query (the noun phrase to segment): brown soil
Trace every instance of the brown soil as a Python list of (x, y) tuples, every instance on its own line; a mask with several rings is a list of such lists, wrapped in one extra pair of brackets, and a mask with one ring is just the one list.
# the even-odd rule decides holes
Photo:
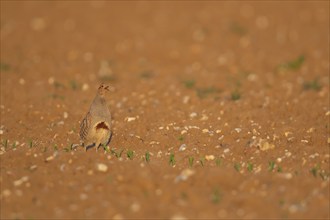
[[(36, 1), (1, 1), (1, 156), (1, 219), (71, 218), (165, 218), (169, 219), (212, 218), (329, 218), (329, 1), (255, 2), (138, 2)], [(107, 98), (113, 118), (113, 136), (108, 148), (97, 152), (92, 148), (85, 152), (82, 147), (71, 149), (71, 145), (79, 142), (79, 123), (87, 111), (100, 82), (105, 82), (115, 87)], [(134, 152), (132, 160), (126, 155), (130, 151)], [(146, 152), (150, 152), (150, 161), (146, 162)], [(176, 159), (170, 164), (171, 154)]]

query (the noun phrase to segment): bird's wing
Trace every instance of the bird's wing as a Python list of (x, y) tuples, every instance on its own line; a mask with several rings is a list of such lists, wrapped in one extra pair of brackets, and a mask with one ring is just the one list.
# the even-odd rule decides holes
[(92, 113), (88, 112), (85, 117), (82, 121), (80, 125), (80, 137), (82, 140), (86, 139), (86, 138), (88, 134), (89, 129), (91, 125), (91, 114)]

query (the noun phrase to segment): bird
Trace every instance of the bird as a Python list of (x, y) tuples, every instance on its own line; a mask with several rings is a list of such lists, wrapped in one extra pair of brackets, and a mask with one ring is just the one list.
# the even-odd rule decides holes
[(82, 146), (85, 148), (85, 152), (89, 147), (95, 146), (97, 152), (100, 145), (105, 147), (110, 141), (112, 135), (111, 126), (111, 114), (109, 109), (105, 98), (105, 94), (110, 91), (108, 85), (101, 84), (98, 89), (95, 98), (90, 106), (89, 110), (81, 122), (80, 127), (80, 137)]

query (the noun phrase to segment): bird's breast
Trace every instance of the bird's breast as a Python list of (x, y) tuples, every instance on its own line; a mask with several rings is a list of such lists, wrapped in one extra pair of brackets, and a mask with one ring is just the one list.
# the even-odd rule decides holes
[(109, 125), (107, 123), (103, 122), (100, 122), (96, 124), (95, 129), (97, 130), (101, 129), (110, 130)]

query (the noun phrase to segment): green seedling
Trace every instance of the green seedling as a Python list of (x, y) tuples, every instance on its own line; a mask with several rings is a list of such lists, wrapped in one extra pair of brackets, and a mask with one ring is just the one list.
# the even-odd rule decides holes
[(33, 146), (33, 141), (31, 140), (29, 140), (28, 143), (29, 148), (32, 148)]
[(247, 165), (247, 170), (250, 172), (254, 171), (253, 170), (253, 164), (249, 162)]
[(312, 176), (317, 177), (318, 172), (320, 168), (318, 164), (317, 166), (315, 166), (309, 171), (314, 175)]
[(200, 98), (205, 98), (209, 96), (210, 94), (214, 94), (220, 92), (219, 89), (218, 89), (214, 87), (207, 87), (205, 88), (200, 88), (196, 89), (197, 96)]
[(50, 94), (49, 96), (50, 98), (63, 100), (66, 98), (64, 96), (56, 94)]
[(169, 162), (169, 164), (172, 166), (174, 166), (176, 162), (175, 160), (175, 156), (172, 152), (170, 155)]
[(216, 166), (218, 166), (218, 168), (221, 164), (221, 160), (222, 159), (218, 158), (215, 160)]
[(46, 145), (43, 150), (43, 153), (47, 152), (48, 149)]
[(120, 158), (124, 150), (123, 148), (119, 153), (117, 152), (116, 152), (113, 148), (109, 151), (118, 158)]
[(221, 197), (222, 197), (218, 189), (216, 189), (212, 192), (211, 199), (212, 203), (217, 204), (221, 201)]
[(319, 79), (314, 79), (314, 80), (309, 82), (305, 82), (303, 85), (303, 89), (305, 90), (309, 90), (320, 91), (322, 87), (318, 80)]
[(181, 192), (181, 198), (185, 200), (189, 199), (188, 198), (188, 196), (186, 192)]
[(74, 80), (72, 80), (68, 83), (70, 83), (70, 86), (72, 90), (77, 90), (79, 86), (78, 87), (78, 83)]
[(294, 60), (290, 61), (280, 64), (277, 68), (277, 70), (281, 71), (282, 70), (297, 70), (301, 67), (305, 60), (305, 57), (302, 55), (301, 55)]
[(319, 172), (319, 174), (323, 181), (324, 180), (328, 180), (329, 178), (329, 172), (327, 175), (324, 170), (323, 172)]
[(18, 146), (16, 146), (17, 144), (15, 140), (12, 145), (12, 146), (14, 149)]
[(6, 71), (10, 70), (10, 65), (6, 63), (0, 62), (0, 71)]
[(74, 144), (71, 143), (69, 146), (63, 149), (65, 152), (71, 152), (73, 149)]
[(8, 139), (7, 139), (3, 141), (2, 145), (3, 145), (5, 149), (7, 149), (8, 143)]
[(184, 141), (184, 137), (183, 136), (179, 136), (178, 140), (180, 141)]
[(121, 149), (119, 153), (118, 154), (119, 159), (121, 157), (124, 150), (125, 149)]
[(147, 151), (145, 154), (145, 159), (148, 164), (150, 161), (150, 153)]
[(193, 165), (194, 159), (193, 157), (189, 157), (188, 160), (190, 169)]
[(110, 174), (107, 178), (108, 183), (110, 183), (111, 184), (114, 180), (113, 176), (111, 175)]
[(128, 150), (127, 152), (127, 156), (131, 161), (133, 159), (134, 153), (132, 150)]
[(283, 167), (279, 166), (278, 165), (277, 172), (282, 172), (282, 168)]
[(58, 151), (58, 146), (55, 144), (54, 143), (53, 149), (54, 151)]
[(274, 161), (270, 161), (268, 165), (268, 169), (270, 172), (274, 170), (275, 166), (275, 162)]
[(190, 89), (194, 87), (195, 85), (195, 80), (186, 80), (182, 82), (184, 83), (182, 84), (184, 84), (186, 88)]
[(154, 74), (153, 73), (152, 71), (143, 71), (140, 75), (141, 78), (146, 79), (152, 78)]
[(234, 169), (238, 172), (240, 172), (241, 168), (241, 165), (239, 163), (235, 163), (234, 165)]
[(240, 36), (245, 35), (247, 32), (247, 30), (239, 24), (235, 22), (233, 22), (230, 26), (230, 30), (231, 32)]
[(200, 165), (201, 163), (202, 167), (204, 167), (205, 159), (206, 158), (201, 158), (200, 161)]
[(56, 80), (53, 84), (56, 89), (65, 88), (65, 86), (61, 83), (57, 81)]
[(110, 147), (106, 145), (102, 145), (103, 148), (105, 152), (110, 153)]
[(237, 91), (232, 92), (231, 95), (231, 100), (236, 101), (240, 99), (241, 97), (241, 96), (240, 92), (236, 90)]
[(149, 190), (143, 190), (143, 194), (145, 198), (149, 198), (150, 194), (148, 191)]

